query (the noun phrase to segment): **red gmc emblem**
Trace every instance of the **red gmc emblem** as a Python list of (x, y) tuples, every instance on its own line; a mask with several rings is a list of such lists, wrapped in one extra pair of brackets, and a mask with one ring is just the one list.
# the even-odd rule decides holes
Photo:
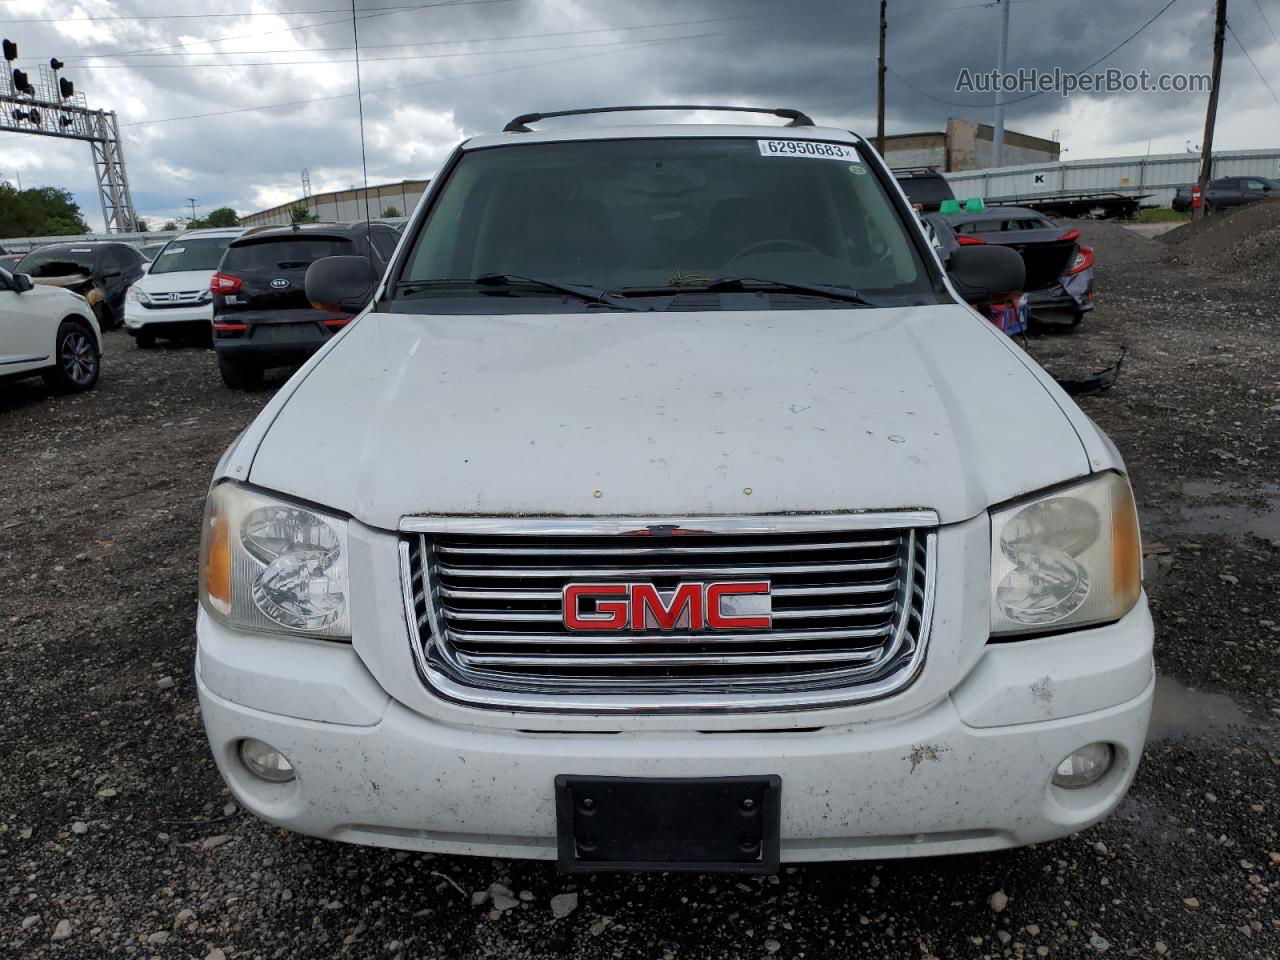
[(770, 582), (681, 583), (672, 591), (660, 591), (649, 583), (582, 583), (565, 585), (562, 594), (562, 617), (565, 628), (575, 631), (703, 631), (754, 630), (769, 629), (772, 625)]

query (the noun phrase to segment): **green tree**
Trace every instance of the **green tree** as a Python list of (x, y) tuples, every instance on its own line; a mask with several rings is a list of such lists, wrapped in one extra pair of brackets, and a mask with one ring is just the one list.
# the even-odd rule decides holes
[(80, 235), (89, 231), (78, 206), (69, 191), (52, 187), (41, 187), (18, 191), (7, 183), (0, 183), (0, 238), (32, 236), (55, 236)]
[(150, 228), (146, 220), (142, 218), (136, 218), (135, 225), (136, 232), (150, 232)]
[(290, 210), (290, 223), (309, 223), (318, 221), (317, 215), (304, 206), (300, 204), (293, 206)]
[(204, 226), (222, 228), (240, 226), (240, 220), (235, 210), (229, 207), (220, 207), (210, 212), (202, 221)]
[(179, 229), (178, 224), (172, 220), (168, 220), (163, 224), (162, 230), (167, 231), (174, 231)]
[(402, 215), (398, 208), (393, 205), (388, 205), (383, 211), (381, 215), (384, 218), (397, 218), (402, 216)]

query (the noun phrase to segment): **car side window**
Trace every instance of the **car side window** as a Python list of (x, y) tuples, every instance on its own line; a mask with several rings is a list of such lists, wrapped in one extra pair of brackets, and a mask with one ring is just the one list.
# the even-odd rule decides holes
[(1259, 180), (1248, 180), (1245, 184), (1248, 189), (1252, 191), (1264, 191), (1266, 188), (1263, 182)]
[(384, 262), (389, 262), (399, 238), (395, 232), (389, 229), (374, 229), (372, 238), (375, 249)]

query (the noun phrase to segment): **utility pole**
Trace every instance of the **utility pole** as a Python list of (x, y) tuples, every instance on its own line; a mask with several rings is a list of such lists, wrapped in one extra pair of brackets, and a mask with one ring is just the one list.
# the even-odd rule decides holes
[[(1004, 93), (1002, 83), (996, 90), (995, 119), (993, 141), (993, 154), (992, 167), (1002, 167), (1005, 130), (1005, 114)], [(1001, 9), (1000, 42), (997, 63), (997, 71), (1002, 81), (1007, 69), (1009, 26), (1011, 0), (996, 0)]]
[(196, 209), (195, 205), (196, 201), (196, 198), (189, 198), (188, 199), (191, 206), (191, 217), (192, 221), (197, 220), (196, 213)]
[(885, 149), (885, 97), (886, 65), (885, 61), (887, 24), (886, 17), (887, 0), (880, 0), (879, 18), (879, 52), (877, 64), (877, 124), (876, 149), (883, 157)]
[(1207, 184), (1212, 176), (1212, 149), (1218, 102), (1226, 24), (1227, 0), (1217, 0), (1213, 51), (1212, 84), (1208, 102), (1201, 152), (1201, 165), (1198, 181), (1200, 205), (1193, 210), (1193, 217), (1200, 220), (1205, 214), (1206, 210), (1204, 197)]

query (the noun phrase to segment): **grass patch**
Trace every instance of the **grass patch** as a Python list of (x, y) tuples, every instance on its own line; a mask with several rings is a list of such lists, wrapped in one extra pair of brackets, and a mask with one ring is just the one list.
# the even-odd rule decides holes
[(1139, 210), (1135, 218), (1135, 222), (1142, 223), (1184, 222), (1192, 220), (1192, 214), (1188, 212), (1178, 212), (1169, 208), (1153, 207)]

